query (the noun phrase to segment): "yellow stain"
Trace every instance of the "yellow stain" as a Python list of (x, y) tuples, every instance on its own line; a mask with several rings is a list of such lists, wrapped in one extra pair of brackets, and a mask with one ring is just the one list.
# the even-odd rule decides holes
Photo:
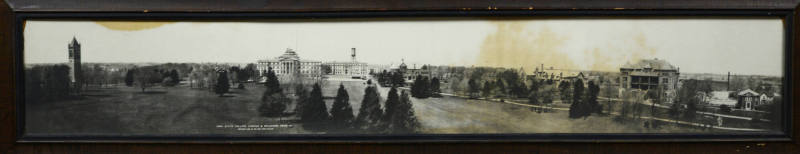
[(546, 66), (561, 69), (575, 69), (575, 65), (568, 55), (559, 51), (559, 47), (563, 44), (566, 38), (558, 35), (546, 27), (544, 27), (530, 31), (526, 31), (525, 23), (518, 21), (493, 21), (494, 26), (498, 29), (496, 32), (487, 36), (482, 43), (476, 65), (480, 66), (518, 68), (522, 67), (529, 71), (542, 64)]
[(95, 21), (95, 23), (111, 30), (128, 31), (135, 31), (151, 29), (157, 28), (167, 24), (173, 23), (175, 22), (157, 21)]

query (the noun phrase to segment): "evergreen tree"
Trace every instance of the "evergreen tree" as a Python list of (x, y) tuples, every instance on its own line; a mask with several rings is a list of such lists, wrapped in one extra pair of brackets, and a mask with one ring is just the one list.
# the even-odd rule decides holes
[[(305, 90), (305, 87), (301, 84), (296, 84), (294, 90), (296, 91), (294, 92), (297, 98), (295, 101), (296, 102), (295, 113), (298, 115), (302, 115), (304, 109), (306, 108), (305, 105), (308, 104), (309, 96), (309, 92)], [(270, 91), (265, 91), (265, 93), (268, 93)]]
[(280, 84), (277, 77), (275, 73), (272, 69), (273, 68), (269, 67), (267, 72), (265, 85), (267, 88), (268, 93), (277, 93), (282, 91), (281, 87), (280, 89)]
[(394, 121), (391, 119), (396, 109), (396, 107), (399, 103), (400, 99), (397, 92), (397, 88), (393, 86), (387, 94), (387, 99), (384, 104), (384, 115), (383, 113), (384, 128), (389, 128), (390, 123), (388, 122)]
[(366, 132), (378, 132), (381, 125), (381, 119), (383, 115), (383, 111), (379, 102), (380, 96), (378, 92), (376, 87), (370, 84), (365, 90), (364, 95), (358, 115), (356, 117), (354, 125), (360, 129)]
[(431, 93), (430, 88), (429, 82), (427, 77), (424, 77), (420, 75), (418, 75), (414, 82), (414, 83), (411, 88), (411, 93), (412, 97), (421, 98), (425, 98), (429, 97), (430, 93)]
[(394, 110), (391, 115), (390, 129), (393, 134), (407, 134), (416, 133), (416, 129), (419, 127), (419, 123), (416, 117), (413, 109), (413, 105), (410, 100), (409, 96), (404, 90), (400, 97), (400, 102), (396, 105)]
[(421, 84), (422, 84), (421, 81), (422, 78), (421, 75), (418, 75), (415, 79), (413, 83), (410, 88), (412, 97), (415, 97), (420, 98)]
[(352, 127), (352, 123), (354, 118), (353, 110), (351, 105), (349, 102), (349, 96), (347, 92), (342, 84), (340, 84), (337, 94), (331, 109), (330, 108), (331, 117), (331, 121), (332, 131), (337, 132), (343, 132)]
[(567, 80), (562, 80), (559, 84), (558, 86), (562, 102), (565, 103), (570, 104), (571, 94), (570, 88), (571, 86), (570, 82), (566, 81)]
[(224, 96), (225, 93), (229, 92), (230, 85), (227, 73), (227, 71), (221, 70), (219, 72), (218, 70), (218, 75), (217, 82), (214, 89), (215, 93), (217, 93), (220, 97)]
[(599, 104), (597, 100), (599, 92), (599, 86), (594, 83), (594, 81), (589, 81), (588, 84), (588, 90), (587, 97), (586, 95), (587, 100), (585, 104), (585, 109), (589, 109), (588, 110), (583, 112), (587, 112), (583, 114), (588, 117), (590, 113), (602, 113), (602, 108)]
[(310, 94), (304, 109), (301, 115), (301, 120), (304, 129), (312, 131), (324, 131), (326, 126), (329, 119), (329, 115), (322, 95), (321, 88), (319, 84), (315, 84)]
[(393, 74), (391, 78), (393, 86), (402, 87), (405, 85), (405, 81), (403, 72), (399, 71), (398, 71), (394, 73)]
[(421, 81), (420, 92), (421, 97), (419, 98), (426, 98), (430, 97), (431, 93), (432, 93), (430, 83), (430, 79), (427, 77), (423, 77), (423, 79)]
[(125, 77), (125, 85), (131, 87), (129, 86), (133, 86), (134, 82), (134, 79), (135, 69), (130, 69), (132, 70), (128, 70)]
[(438, 78), (434, 77), (431, 81), (430, 85), (431, 97), (441, 97), (441, 93), (440, 84), (441, 84)]
[(583, 81), (580, 79), (576, 79), (576, 80), (573, 85), (572, 101), (573, 101), (570, 107), (569, 113), (569, 117), (572, 118), (578, 118), (585, 117), (586, 110), (586, 106), (584, 101), (582, 101), (583, 97), (583, 89), (584, 91)]

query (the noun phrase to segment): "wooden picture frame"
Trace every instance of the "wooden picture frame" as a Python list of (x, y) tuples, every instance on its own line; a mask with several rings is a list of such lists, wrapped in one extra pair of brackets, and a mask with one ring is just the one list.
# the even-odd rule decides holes
[[(107, 151), (114, 147), (144, 152), (159, 150), (177, 152), (179, 148), (192, 148), (202, 152), (209, 150), (232, 152), (241, 151), (253, 152), (273, 150), (277, 148), (290, 152), (294, 150), (313, 152), (303, 148), (307, 143), (317, 143), (319, 148), (327, 148), (340, 152), (395, 150), (425, 150), (442, 151), (449, 150), (464, 151), (500, 149), (521, 152), (562, 152), (566, 151), (593, 152), (598, 149), (627, 152), (658, 150), (677, 152), (685, 150), (701, 152), (711, 149), (720, 151), (769, 152), (797, 151), (796, 121), (800, 118), (791, 113), (799, 108), (793, 104), (798, 99), (790, 96), (799, 93), (795, 90), (800, 84), (793, 81), (799, 78), (794, 71), (797, 66), (797, 38), (796, 1), (761, 2), (737, 1), (716, 3), (712, 2), (620, 1), (594, 1), (590, 3), (575, 1), (548, 1), (526, 2), (501, 1), (493, 2), (472, 1), (454, 2), (436, 1), (403, 2), (385, 1), (370, 3), (346, 0), (336, 4), (317, 1), (294, 2), (290, 1), (244, 1), (240, 3), (227, 3), (222, 1), (208, 0), (191, 3), (171, 1), (126, 1), (114, 4), (102, 1), (95, 1), (87, 3), (66, 3), (58, 1), (25, 2), (5, 1), (0, 10), (0, 20), (5, 21), (0, 27), (2, 32), (3, 69), (8, 75), (3, 76), (2, 101), (0, 105), (0, 123), (5, 124), (0, 130), (0, 148), (4, 152), (48, 152), (61, 151), (82, 152), (98, 150)], [(780, 17), (785, 22), (785, 66), (784, 89), (787, 96), (784, 107), (786, 115), (784, 129), (789, 134), (718, 135), (698, 136), (694, 134), (682, 135), (617, 135), (589, 134), (581, 136), (559, 134), (531, 135), (510, 134), (506, 135), (415, 135), (387, 137), (377, 136), (361, 136), (345, 137), (339, 136), (265, 137), (242, 138), (218, 137), (195, 138), (191, 136), (171, 137), (89, 137), (85, 138), (63, 137), (33, 137), (22, 134), (24, 120), (19, 116), (22, 108), (19, 102), (23, 88), (20, 84), (22, 62), (19, 54), (22, 43), (22, 27), (25, 20), (34, 19), (51, 19), (162, 20), (224, 20), (316, 18), (365, 18), (433, 17), (524, 17), (531, 16), (583, 16), (602, 17), (625, 16), (631, 17), (656, 16), (672, 18), (699, 16), (710, 16), (732, 18), (747, 16), (761, 16)], [(260, 145), (236, 144), (233, 148), (224, 147), (223, 143), (283, 143), (279, 144), (267, 144), (267, 149)], [(379, 143), (393, 143), (388, 145), (378, 144), (358, 144), (358, 142)], [(141, 144), (100, 144), (96, 143), (137, 143)], [(421, 145), (410, 143), (419, 141), (430, 143)], [(58, 144), (65, 141), (71, 143), (90, 142), (78, 144)], [(196, 145), (192, 143), (212, 143), (213, 145)], [(169, 144), (145, 144), (141, 143), (173, 143)], [(678, 151), (671, 148), (685, 146)], [(598, 141), (606, 142), (598, 144), (589, 143)], [(569, 142), (564, 144), (551, 142)]]

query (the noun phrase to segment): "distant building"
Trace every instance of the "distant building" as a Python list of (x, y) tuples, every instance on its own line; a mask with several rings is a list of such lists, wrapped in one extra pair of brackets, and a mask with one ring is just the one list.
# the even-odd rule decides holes
[(650, 90), (658, 90), (663, 102), (672, 102), (676, 95), (676, 91), (678, 88), (679, 68), (675, 67), (664, 60), (661, 60), (657, 59), (644, 59), (634, 64), (627, 63), (620, 68), (621, 73), (619, 78), (620, 88), (625, 90), (636, 89), (647, 91)]
[(329, 75), (335, 75), (348, 76), (352, 78), (365, 78), (369, 73), (370, 69), (367, 63), (358, 62), (356, 58), (356, 48), (351, 48), (351, 61), (347, 62), (326, 62), (322, 64), (325, 69), (324, 74)]
[(738, 108), (744, 110), (753, 110), (755, 105), (760, 105), (761, 103), (760, 94), (756, 92), (749, 89), (745, 90), (744, 90), (737, 93), (737, 101), (736, 108)]
[(78, 93), (80, 93), (82, 84), (81, 55), (81, 46), (80, 44), (74, 36), (72, 40), (68, 45), (68, 57), (69, 61), (67, 65), (70, 69), (69, 72), (69, 76), (71, 83), (71, 88), (72, 88), (71, 92)]
[(284, 54), (276, 58), (272, 59), (263, 59), (257, 61), (257, 68), (259, 72), (260, 76), (265, 76), (269, 68), (271, 68), (279, 78), (283, 81), (291, 80), (297, 77), (303, 77), (315, 79), (319, 79), (321, 76), (321, 67), (322, 63), (320, 61), (306, 60), (302, 60), (294, 50), (287, 48)]

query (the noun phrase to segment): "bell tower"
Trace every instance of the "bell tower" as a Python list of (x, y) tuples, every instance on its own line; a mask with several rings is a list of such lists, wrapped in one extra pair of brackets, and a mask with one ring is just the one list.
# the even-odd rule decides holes
[(82, 76), (81, 65), (81, 46), (80, 44), (74, 36), (72, 40), (68, 45), (68, 55), (69, 61), (67, 65), (69, 67), (70, 67), (69, 73), (71, 84), (72, 91), (76, 93), (80, 93), (81, 89), (82, 81), (81, 74)]

